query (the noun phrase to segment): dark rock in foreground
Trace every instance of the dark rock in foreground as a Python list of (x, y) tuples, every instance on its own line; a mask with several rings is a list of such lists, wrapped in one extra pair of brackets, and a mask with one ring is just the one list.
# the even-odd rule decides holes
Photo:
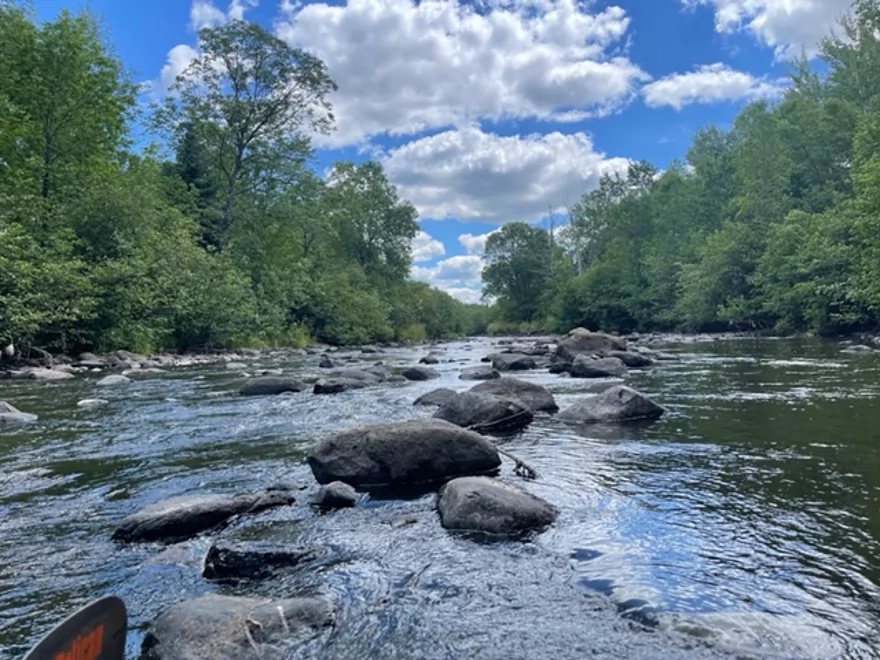
[(553, 505), (515, 486), (488, 477), (467, 477), (449, 481), (439, 492), (437, 505), (443, 527), (453, 531), (479, 532), (492, 535), (507, 536), (518, 536), (528, 532), (542, 529), (556, 521), (557, 511)]
[(300, 598), (276, 600), (233, 597), (211, 594), (198, 598), (178, 603), (161, 614), (152, 624), (143, 642), (141, 660), (188, 660), (205, 659), (242, 660), (281, 660), (295, 643), (307, 639), (333, 623), (332, 607), (326, 601), (315, 598)]
[(307, 458), (316, 480), (322, 485), (341, 480), (356, 488), (376, 488), (433, 484), (461, 476), (494, 473), (500, 465), (500, 457), (494, 446), (479, 434), (438, 419), (426, 419), (402, 422), (366, 425), (331, 436), (318, 443)]
[(238, 515), (257, 512), (294, 503), (294, 498), (289, 492), (275, 491), (233, 496), (210, 494), (176, 496), (150, 505), (124, 519), (113, 533), (112, 539), (129, 542), (138, 541), (174, 541), (186, 539), (213, 528)]
[(448, 388), (439, 388), (422, 395), (414, 401), (414, 405), (430, 405), (441, 406), (446, 403), (449, 399), (456, 395), (456, 391)]
[(511, 431), (525, 427), (533, 420), (534, 414), (523, 402), (512, 398), (470, 391), (454, 395), (434, 414), (435, 418), (442, 419), (462, 427), (472, 429), (480, 432)]
[(492, 367), (499, 371), (520, 371), (529, 370), (537, 368), (537, 363), (534, 357), (522, 354), (512, 353), (500, 353), (492, 356)]
[(300, 392), (308, 389), (308, 385), (296, 379), (268, 376), (270, 377), (262, 377), (249, 380), (240, 388), (239, 394), (245, 396), (253, 396), (276, 395), (288, 392)]
[(631, 388), (621, 385), (616, 385), (596, 395), (585, 399), (573, 405), (558, 414), (558, 418), (570, 423), (599, 423), (620, 422), (656, 419), (664, 414), (665, 409), (646, 396)]
[(231, 544), (213, 544), (209, 549), (204, 561), (203, 576), (207, 579), (257, 579), (269, 576), (277, 569), (295, 567), (308, 562), (328, 556), (331, 551), (327, 548), (293, 548), (271, 544), (250, 542)]
[(470, 368), (464, 369), (458, 377), (462, 380), (492, 380), (500, 378), (501, 376), (500, 372), (491, 366), (476, 366)]
[(615, 336), (597, 332), (591, 332), (582, 328), (578, 328), (571, 331), (567, 337), (559, 342), (555, 353), (566, 362), (573, 362), (576, 356), (596, 354), (605, 355), (613, 351), (627, 351), (626, 341)]
[(37, 421), (38, 417), (37, 415), (26, 413), (20, 411), (10, 404), (6, 402), (0, 401), (0, 428), (7, 426), (21, 425)]
[(368, 386), (370, 383), (369, 381), (346, 378), (332, 378), (319, 380), (314, 386), (313, 391), (316, 394), (335, 394), (355, 389), (360, 389)]
[(602, 358), (596, 359), (581, 355), (576, 358), (572, 364), (570, 371), (572, 377), (579, 378), (625, 378), (629, 373), (621, 360), (617, 358)]
[(474, 386), (469, 390), (472, 392), (516, 399), (523, 403), (534, 412), (554, 412), (559, 409), (552, 395), (546, 388), (536, 384), (513, 378), (506, 377), (500, 379), (485, 381)]
[(311, 501), (315, 505), (325, 509), (354, 507), (358, 499), (358, 495), (354, 488), (348, 484), (340, 481), (336, 481), (321, 487)]
[(440, 373), (434, 369), (426, 366), (414, 366), (406, 369), (402, 372), (402, 376), (411, 381), (423, 381), (440, 378)]

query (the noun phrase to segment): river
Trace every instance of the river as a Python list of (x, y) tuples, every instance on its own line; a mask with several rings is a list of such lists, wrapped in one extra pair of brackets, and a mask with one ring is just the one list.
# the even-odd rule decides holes
[[(364, 422), (415, 419), (433, 411), (410, 405), (417, 396), (436, 387), (467, 388), (456, 375), (495, 349), (497, 340), (475, 339), (443, 344), (442, 379), (419, 383), (391, 384), (327, 397), (307, 393), (278, 397), (216, 396), (243, 383), (241, 375), (221, 364), (177, 369), (99, 392), (92, 377), (53, 383), (0, 381), (0, 399), (41, 417), (37, 424), (0, 431), (0, 658), (18, 658), (51, 627), (87, 601), (109, 592), (123, 597), (130, 613), (128, 656), (136, 659), (147, 623), (171, 603), (210, 591), (274, 596), (325, 593), (337, 604), (336, 627), (300, 647), (297, 657), (358, 658), (704, 658), (880, 658), (880, 354), (842, 354), (840, 341), (743, 339), (662, 345), (681, 359), (633, 373), (630, 384), (668, 407), (669, 413), (654, 425), (572, 429), (545, 415), (503, 445), (539, 470), (540, 479), (522, 485), (560, 508), (558, 523), (529, 542), (479, 543), (447, 534), (438, 524), (431, 495), (403, 500), (366, 500), (356, 508), (320, 516), (305, 503), (314, 483), (303, 456), (317, 438)], [(109, 538), (119, 519), (155, 500), (181, 493), (254, 491), (282, 478), (307, 484), (297, 504), (241, 520), (215, 537), (332, 546), (335, 559), (309, 571), (290, 572), (256, 583), (213, 585), (199, 577), (199, 564), (211, 535), (164, 550), (160, 545), (117, 546)], [(521, 376), (549, 387), (563, 408), (600, 384), (533, 371)], [(284, 368), (286, 374), (318, 376), (317, 358), (262, 358), (251, 366)], [(644, 628), (620, 617), (618, 605), (632, 599), (648, 602), (655, 627)], [(354, 356), (365, 363), (414, 364), (425, 347)], [(100, 396), (111, 402), (102, 408), (77, 409), (76, 401)], [(520, 481), (505, 460), (504, 478)], [(403, 526), (392, 524), (404, 514), (416, 522)]]

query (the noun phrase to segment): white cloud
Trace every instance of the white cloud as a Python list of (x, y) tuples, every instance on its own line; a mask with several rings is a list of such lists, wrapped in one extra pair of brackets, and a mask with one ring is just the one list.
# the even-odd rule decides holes
[(459, 242), (465, 249), (468, 254), (474, 254), (481, 255), (484, 253), (487, 240), (491, 235), (501, 231), (497, 229), (487, 233), (479, 235), (475, 235), (468, 233), (463, 234), (458, 237)]
[(752, 33), (757, 40), (775, 49), (778, 59), (799, 55), (803, 49), (810, 55), (816, 54), (819, 41), (836, 28), (838, 18), (850, 10), (853, 0), (681, 0), (685, 6), (708, 5), (714, 8), (716, 29), (720, 34), (746, 30)]
[(694, 103), (708, 103), (776, 96), (782, 92), (781, 84), (758, 78), (746, 72), (737, 71), (722, 63), (701, 66), (694, 72), (673, 74), (653, 82), (643, 87), (642, 93), (646, 103), (649, 107), (670, 106), (678, 110), (686, 105)]
[(224, 24), (227, 20), (226, 14), (214, 5), (212, 0), (194, 0), (191, 6), (190, 13), (190, 27), (197, 31), (206, 27), (213, 27)]
[(259, 0), (231, 0), (227, 14), (229, 20), (243, 20), (245, 12), (249, 9), (257, 7)]
[(508, 221), (537, 219), (548, 213), (548, 205), (556, 209), (575, 202), (586, 192), (596, 187), (602, 173), (625, 170), (630, 162), (622, 158), (607, 159), (593, 148), (590, 138), (582, 133), (564, 135), (557, 132), (544, 135), (502, 136), (484, 132), (476, 125), (412, 141), (391, 151), (383, 160), (389, 179), (397, 185), (402, 196), (415, 204), (422, 218), (443, 218), (476, 219), (501, 224)]
[(501, 119), (532, 117), (571, 122), (614, 111), (630, 101), (647, 75), (627, 58), (619, 44), (628, 29), (629, 18), (619, 6), (593, 12), (586, 0), (550, 0), (495, 2), (479, 11), (474, 5), (453, 0), (349, 0), (345, 5), (286, 3), (286, 19), (277, 24), (278, 36), (323, 58), (340, 89), (333, 98), (338, 130), (321, 144), (328, 145), (356, 144), (376, 134), (413, 135), (426, 130), (465, 124), (478, 118)]
[(483, 266), (483, 259), (477, 255), (458, 255), (443, 260), (430, 267), (413, 266), (411, 270), (411, 278), (427, 282), (433, 286), (449, 293), (460, 300), (467, 302), (478, 302), (481, 296), (481, 274)]
[(198, 51), (194, 48), (183, 43), (172, 48), (168, 53), (166, 59), (166, 63), (163, 67), (156, 85), (151, 85), (151, 89), (160, 95), (164, 95), (169, 88), (180, 74), (188, 67), (190, 63), (198, 57)]
[(412, 242), (412, 258), (413, 262), (424, 262), (445, 254), (445, 248), (442, 242), (439, 241), (424, 231), (420, 231)]

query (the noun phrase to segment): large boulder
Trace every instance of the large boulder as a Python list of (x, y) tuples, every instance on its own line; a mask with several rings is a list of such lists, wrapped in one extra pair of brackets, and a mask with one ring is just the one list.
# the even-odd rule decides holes
[(0, 428), (7, 426), (15, 426), (33, 422), (39, 419), (37, 415), (22, 412), (7, 402), (0, 401)]
[(537, 362), (534, 357), (518, 353), (500, 353), (492, 356), (492, 367), (499, 371), (520, 371), (529, 370), (537, 368)]
[(617, 358), (593, 358), (581, 355), (576, 357), (572, 364), (570, 371), (571, 376), (577, 378), (623, 378), (627, 376), (628, 372), (623, 362)]
[(583, 354), (588, 355), (596, 354), (605, 355), (612, 351), (626, 351), (627, 347), (626, 342), (621, 338), (601, 332), (591, 332), (582, 328), (578, 328), (571, 331), (568, 336), (557, 344), (556, 354), (566, 362), (572, 362), (576, 356)]
[(446, 403), (449, 399), (456, 395), (456, 391), (448, 388), (439, 388), (422, 395), (414, 401), (414, 405), (421, 405), (428, 406), (432, 405), (437, 406), (441, 406)]
[(631, 388), (621, 385), (616, 385), (595, 396), (591, 396), (576, 403), (559, 413), (558, 418), (564, 421), (572, 423), (607, 423), (654, 419), (658, 418), (664, 414), (665, 409), (648, 397)]
[(316, 394), (335, 394), (357, 389), (361, 389), (369, 385), (370, 381), (347, 378), (331, 378), (329, 379), (322, 379), (315, 383), (312, 391)]
[(324, 557), (330, 554), (329, 548), (313, 548), (289, 547), (257, 542), (212, 544), (205, 557), (202, 576), (208, 579), (238, 579), (243, 578), (256, 579), (266, 577), (277, 569), (295, 567), (307, 562)]
[(473, 367), (464, 369), (458, 377), (462, 380), (491, 380), (500, 378), (501, 376), (500, 372), (491, 366), (483, 365)]
[(141, 660), (191, 660), (212, 658), (228, 660), (280, 660), (290, 653), (290, 647), (316, 634), (333, 623), (333, 610), (327, 601), (316, 598), (297, 598), (277, 600), (235, 597), (211, 594), (181, 602), (164, 611), (151, 625), (142, 645)]
[(544, 528), (555, 522), (558, 512), (553, 505), (515, 486), (488, 477), (468, 477), (451, 480), (439, 492), (437, 505), (443, 527), (453, 531), (477, 532), (502, 536), (517, 536)]
[(513, 378), (507, 377), (478, 383), (468, 391), (484, 394), (515, 399), (523, 403), (534, 412), (556, 412), (558, 408), (553, 396), (546, 388), (536, 384)]
[(401, 422), (365, 425), (330, 436), (321, 441), (311, 450), (308, 461), (316, 479), (321, 485), (340, 480), (357, 488), (376, 488), (433, 484), (461, 476), (494, 473), (500, 465), (500, 457), (494, 446), (478, 433), (463, 429), (447, 421), (436, 419), (424, 419)]
[(218, 526), (236, 516), (260, 511), (293, 503), (295, 498), (288, 492), (273, 491), (231, 496), (212, 494), (176, 496), (150, 505), (122, 520), (111, 538), (125, 542), (146, 541), (174, 541), (186, 539)]
[(534, 418), (533, 412), (523, 403), (516, 399), (470, 391), (457, 394), (449, 399), (433, 416), (450, 422), (459, 426), (483, 432), (513, 431), (527, 426)]
[(423, 381), (440, 378), (441, 374), (433, 368), (425, 366), (414, 366), (406, 369), (402, 372), (402, 376), (411, 381)]
[(296, 379), (272, 376), (249, 379), (239, 390), (239, 395), (248, 396), (277, 395), (289, 392), (300, 392), (308, 389), (308, 385)]

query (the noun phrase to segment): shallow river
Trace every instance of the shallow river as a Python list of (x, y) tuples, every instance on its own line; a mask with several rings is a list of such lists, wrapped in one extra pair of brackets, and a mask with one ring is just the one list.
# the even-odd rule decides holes
[[(240, 386), (243, 377), (221, 365), (176, 370), (98, 392), (93, 377), (58, 383), (0, 381), (0, 399), (41, 417), (35, 425), (0, 432), (0, 658), (18, 658), (48, 629), (84, 603), (107, 592), (121, 595), (130, 611), (129, 657), (136, 658), (147, 623), (172, 602), (209, 591), (277, 596), (320, 592), (335, 601), (336, 627), (298, 647), (295, 657), (358, 658), (880, 658), (880, 355), (842, 355), (838, 341), (742, 340), (662, 346), (682, 358), (632, 375), (631, 384), (669, 407), (669, 414), (652, 426), (573, 429), (540, 415), (527, 430), (502, 442), (541, 473), (536, 482), (521, 482), (506, 459), (502, 473), (559, 507), (558, 523), (529, 542), (478, 543), (449, 535), (439, 526), (431, 495), (407, 500), (364, 500), (357, 508), (319, 516), (305, 503), (314, 485), (303, 456), (318, 437), (365, 422), (409, 419), (433, 413), (410, 405), (418, 395), (436, 387), (467, 388), (457, 373), (494, 349), (494, 341), (479, 339), (443, 345), (442, 380), (382, 386), (339, 395), (244, 398), (214, 394)], [(214, 585), (199, 577), (199, 563), (212, 535), (167, 549), (158, 545), (116, 546), (109, 537), (119, 519), (151, 502), (180, 493), (254, 491), (282, 478), (307, 484), (295, 505), (244, 519), (213, 536), (239, 540), (265, 539), (298, 545), (331, 545), (333, 561), (257, 583)], [(600, 384), (536, 372), (521, 377), (547, 385), (563, 408)], [(284, 367), (285, 373), (318, 376), (317, 358), (260, 358), (253, 368)], [(426, 352), (424, 348), (354, 356), (366, 364), (409, 365)], [(646, 602), (646, 628), (620, 616), (618, 605), (634, 598)], [(78, 410), (76, 401), (97, 396), (111, 400), (103, 409)], [(406, 527), (392, 524), (404, 514), (417, 520)]]

